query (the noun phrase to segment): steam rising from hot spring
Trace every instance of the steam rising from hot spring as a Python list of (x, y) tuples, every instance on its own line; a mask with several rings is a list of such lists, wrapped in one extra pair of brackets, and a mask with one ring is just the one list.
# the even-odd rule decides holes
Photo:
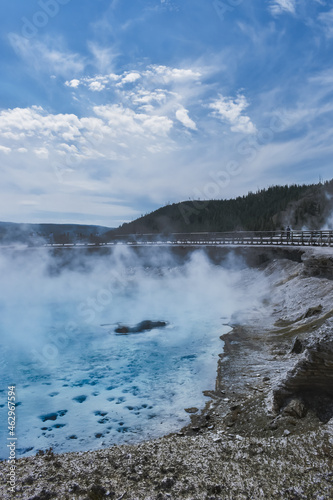
[[(0, 253), (0, 347), (0, 374), (4, 384), (16, 384), (20, 402), (21, 455), (35, 453), (37, 444), (40, 448), (52, 446), (59, 451), (87, 449), (154, 436), (169, 432), (185, 423), (184, 407), (204, 404), (203, 390), (214, 389), (218, 356), (224, 347), (219, 337), (228, 330), (223, 324), (236, 321), (239, 314), (250, 315), (252, 310), (259, 307), (268, 290), (268, 283), (257, 271), (249, 269), (240, 261), (230, 258), (222, 266), (214, 265), (202, 251), (194, 252), (184, 261), (162, 248), (149, 248), (140, 256), (130, 248), (118, 245), (107, 255), (85, 255), (69, 249), (56, 257), (46, 251), (30, 250), (9, 254)], [(146, 320), (168, 322), (167, 327), (124, 337), (114, 334), (118, 324), (131, 326)]]
[[(0, 255), (0, 267), (1, 279), (0, 286), (1, 344), (17, 354), (23, 354), (26, 359), (43, 350), (43, 345), (52, 343), (52, 328), (60, 328), (61, 332), (53, 341), (59, 351), (81, 327), (92, 327), (107, 323), (134, 324), (146, 319), (160, 319), (174, 323), (180, 326), (187, 323), (189, 317), (206, 318), (234, 317), (237, 312), (257, 306), (267, 287), (253, 270), (240, 269), (240, 262), (225, 268), (212, 264), (202, 251), (195, 252), (187, 262), (181, 263), (168, 252), (159, 249), (150, 253), (149, 258), (138, 257), (136, 253), (127, 247), (119, 246), (108, 256), (74, 256), (66, 267), (61, 260), (56, 260), (46, 251), (22, 251), (14, 256)], [(238, 286), (244, 279), (245, 274), (254, 276), (250, 287)]]

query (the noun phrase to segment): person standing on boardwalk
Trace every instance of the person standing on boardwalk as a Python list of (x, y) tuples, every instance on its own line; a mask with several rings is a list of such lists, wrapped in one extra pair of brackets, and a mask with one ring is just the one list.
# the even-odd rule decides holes
[(287, 235), (287, 239), (289, 242), (290, 238), (291, 230), (289, 225), (288, 225), (286, 231)]

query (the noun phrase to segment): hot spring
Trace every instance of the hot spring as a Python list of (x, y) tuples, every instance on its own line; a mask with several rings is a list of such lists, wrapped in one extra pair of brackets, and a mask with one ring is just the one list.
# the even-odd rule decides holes
[[(52, 447), (55, 452), (83, 451), (156, 437), (179, 429), (191, 421), (184, 409), (190, 407), (203, 408), (207, 400), (202, 391), (214, 389), (219, 354), (224, 350), (220, 336), (230, 330), (227, 324), (238, 309), (253, 308), (257, 299), (254, 294), (244, 295), (243, 272), (212, 264), (203, 252), (196, 252), (181, 262), (159, 248), (152, 251), (147, 261), (126, 247), (120, 245), (107, 255), (78, 255), (60, 259), (50, 255), (47, 251), (29, 250), (12, 255), (0, 254), (1, 283), (0, 288), (0, 376), (0, 428), (2, 437), (0, 459), (7, 459), (7, 386), (16, 385), (16, 422), (17, 456), (27, 456)], [(132, 326), (144, 320), (165, 321), (167, 326), (128, 335), (116, 335), (115, 330), (119, 324)]]

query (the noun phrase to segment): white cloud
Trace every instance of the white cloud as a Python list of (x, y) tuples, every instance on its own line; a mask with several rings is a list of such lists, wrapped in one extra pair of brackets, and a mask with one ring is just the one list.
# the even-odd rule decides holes
[(83, 77), (80, 79), (74, 79), (65, 82), (65, 86), (76, 89), (80, 86), (86, 87), (92, 91), (99, 91), (103, 90), (118, 81), (122, 78), (122, 76), (111, 73), (106, 75), (97, 75), (93, 77)]
[(37, 157), (39, 157), (41, 159), (47, 159), (49, 155), (49, 154), (48, 150), (44, 147), (40, 147), (42, 148), (36, 148), (34, 151)]
[(56, 75), (66, 76), (70, 74), (77, 74), (83, 71), (85, 64), (85, 60), (79, 55), (71, 52), (65, 48), (61, 39), (46, 39), (42, 41), (39, 39), (29, 39), (11, 32), (8, 36), (10, 44), (18, 56), (20, 56), (27, 64), (31, 68), (38, 72), (47, 72)]
[(243, 115), (243, 111), (248, 107), (247, 101), (244, 95), (238, 95), (235, 100), (221, 96), (208, 106), (214, 110), (213, 114), (231, 125), (231, 132), (238, 132), (247, 134), (251, 134), (256, 132), (256, 128), (249, 117), (245, 115)]
[(105, 85), (98, 81), (94, 81), (89, 84), (89, 89), (93, 91), (97, 91), (99, 92), (105, 89)]
[(146, 135), (149, 132), (155, 135), (165, 135), (169, 132), (173, 125), (172, 120), (165, 116), (152, 116), (142, 113), (136, 113), (132, 110), (119, 105), (107, 105), (105, 106), (97, 106), (93, 109), (96, 115), (107, 121), (108, 126), (112, 135), (117, 135), (120, 131), (124, 134)]
[(270, 9), (272, 14), (275, 15), (279, 15), (283, 13), (288, 13), (293, 14), (295, 13), (296, 5), (296, 0), (273, 0), (270, 5)]
[(320, 13), (318, 17), (318, 19), (324, 30), (325, 34), (327, 38), (333, 38), (333, 8), (329, 11)]
[[(0, 113), (0, 142), (5, 147), (18, 152), (18, 147), (26, 149), (24, 157), (13, 154), (3, 156), (1, 174), (2, 186), (7, 186), (1, 191), (0, 208), (13, 220), (22, 220), (27, 217), (36, 218), (36, 213), (52, 221), (69, 212), (73, 222), (75, 213), (81, 213), (86, 222), (109, 219), (108, 224), (115, 225), (122, 222), (125, 218), (140, 215), (143, 196), (150, 203), (163, 204), (166, 200), (177, 201), (193, 196), (207, 197), (211, 191), (204, 190), (213, 183), (209, 172), (222, 172), (221, 180), (226, 177), (228, 161), (239, 162), (242, 175), (233, 176), (227, 190), (217, 184), (220, 196), (239, 194), (239, 190), (251, 189), (260, 177), (262, 183), (268, 184), (277, 171), (275, 182), (286, 182), (281, 173), (287, 177), (287, 164), (289, 170), (310, 158), (315, 163), (323, 152), (331, 159), (333, 146), (324, 150), (324, 144), (333, 144), (331, 137), (324, 137), (323, 128), (312, 127), (312, 137), (308, 135), (300, 140), (279, 137), (268, 144), (257, 146), (251, 146), (252, 137), (243, 137), (242, 141), (248, 141), (246, 149), (255, 153), (255, 161), (237, 154), (234, 141), (230, 141), (230, 133), (222, 134), (216, 128), (215, 120), (208, 115), (212, 111), (238, 131), (249, 132), (249, 121), (242, 123), (247, 105), (244, 95), (234, 99), (221, 97), (209, 107), (202, 110), (206, 115), (200, 123), (200, 129), (205, 133), (204, 141), (190, 141), (188, 132), (184, 134), (182, 124), (174, 118), (177, 111), (183, 110), (183, 117), (191, 115), (191, 107), (177, 107), (172, 99), (170, 104), (153, 110), (149, 113), (128, 108), (130, 104), (99, 106), (85, 112), (85, 116), (79, 117), (69, 114), (49, 114), (41, 107), (7, 110)], [(288, 131), (297, 126), (296, 121), (304, 121), (304, 116), (296, 116), (297, 108), (288, 112)], [(3, 132), (13, 131), (13, 138), (17, 130), (24, 135), (20, 140), (8, 137), (3, 140)], [(27, 210), (30, 202), (38, 203), (38, 210)], [(320, 124), (321, 118), (313, 106), (313, 116)], [(307, 100), (300, 96), (300, 110)], [(19, 208), (22, 198), (26, 202), (25, 207)], [(215, 134), (209, 135), (211, 124)], [(308, 112), (305, 116), (307, 122), (311, 119)], [(225, 160), (221, 167), (221, 156)]]
[(41, 106), (33, 106), (30, 108), (17, 108), (10, 110), (5, 110), (0, 112), (0, 135), (5, 135), (9, 132), (16, 135), (17, 140), (21, 140), (24, 138), (34, 137), (49, 138), (56, 136), (61, 136), (66, 140), (70, 140), (80, 135), (80, 131), (81, 123), (77, 116), (72, 114), (59, 114), (55, 115), (46, 113)]
[(112, 73), (90, 77), (83, 77), (80, 79), (75, 79), (65, 82), (65, 86), (76, 88), (80, 85), (87, 86), (91, 90), (95, 90), (91, 83), (98, 81), (105, 86), (113, 86), (116, 82), (116, 87), (121, 87), (126, 84), (131, 83), (136, 84), (140, 79), (140, 83), (143, 81), (142, 85), (150, 86), (163, 85), (183, 85), (199, 81), (202, 76), (201, 71), (192, 69), (176, 68), (171, 68), (167, 66), (163, 66), (151, 65), (144, 72), (133, 71), (125, 72), (119, 75)]
[(141, 76), (139, 73), (135, 72), (133, 72), (126, 74), (122, 79), (120, 84), (133, 83), (135, 82), (141, 78)]
[[(203, 76), (201, 72), (195, 69), (174, 68), (165, 66), (150, 66), (140, 72), (136, 71), (129, 71), (119, 74), (110, 73), (105, 75), (99, 75), (66, 81), (64, 86), (75, 89), (82, 86), (91, 91), (99, 91), (112, 92), (112, 101), (116, 101), (119, 106), (123, 106), (124, 115), (117, 118), (121, 124), (126, 120), (133, 131), (138, 129), (138, 116), (129, 124), (129, 117), (136, 114), (145, 117), (145, 128), (149, 122), (158, 133), (166, 135), (172, 129), (175, 115), (178, 122), (188, 129), (197, 130), (197, 124), (190, 118), (191, 108), (191, 102), (196, 105), (207, 90), (202, 81)], [(112, 114), (118, 108), (113, 107)], [(82, 100), (82, 90), (79, 96)], [(148, 117), (155, 115), (154, 119)], [(126, 86), (130, 83), (130, 88)]]
[(173, 126), (173, 121), (169, 118), (165, 116), (156, 116), (142, 115), (142, 121), (144, 129), (155, 135), (163, 136), (167, 136), (167, 135)]
[(14, 133), (11, 131), (6, 131), (8, 132), (3, 132), (2, 136), (7, 139), (11, 139), (18, 140), (22, 139), (24, 136), (24, 134), (20, 133)]
[(165, 103), (167, 98), (171, 94), (167, 90), (157, 89), (152, 91), (143, 89), (139, 89), (135, 91), (132, 91), (129, 95), (133, 103), (142, 107), (150, 104), (154, 102), (160, 104)]
[[(95, 173), (95, 166), (89, 165), (89, 161), (105, 159), (116, 161), (120, 164), (125, 161), (137, 160), (152, 152), (152, 147), (159, 151), (165, 151), (173, 149), (173, 142), (169, 135), (175, 123), (167, 116), (138, 112), (120, 105), (94, 106), (90, 115), (80, 118), (72, 114), (50, 114), (40, 107), (24, 108), (17, 108), (0, 112), (0, 138), (4, 144), (0, 147), (0, 152), (7, 154), (11, 152), (13, 144), (15, 150), (26, 154), (25, 159), (27, 163), (34, 158), (40, 160), (48, 159), (50, 164), (60, 165), (61, 171), (72, 172), (79, 164), (84, 170), (86, 165), (91, 176)], [(9, 137), (5, 137), (9, 132), (13, 132)], [(17, 146), (18, 140), (19, 136), (19, 149)]]
[(113, 47), (102, 47), (96, 43), (92, 42), (88, 42), (88, 47), (93, 56), (93, 65), (97, 68), (98, 72), (104, 73), (108, 72), (112, 69), (114, 60), (120, 55), (116, 52)]
[[(206, 182), (202, 164), (212, 169), (213, 161), (202, 162), (202, 156), (210, 153), (200, 151), (200, 146), (192, 142), (189, 132), (197, 129), (200, 122), (200, 129), (205, 131), (208, 142), (217, 140), (211, 130), (216, 130), (215, 119), (211, 117), (211, 111), (231, 124), (232, 130), (250, 133), (252, 123), (244, 112), (248, 102), (240, 95), (234, 102), (230, 99), (223, 103), (223, 97), (216, 100), (209, 111), (206, 104), (211, 95), (198, 71), (194, 70), (150, 66), (139, 72), (127, 71), (118, 75), (111, 73), (66, 80), (65, 87), (72, 95), (80, 87), (77, 97), (82, 104), (82, 115), (49, 113), (40, 106), (0, 110), (0, 143), (17, 154), (7, 155), (3, 163), (2, 172), (4, 185), (17, 186), (17, 191), (27, 200), (38, 200), (39, 206), (46, 210), (57, 212), (59, 197), (56, 192), (63, 193), (63, 198), (72, 197), (72, 213), (84, 206), (86, 193), (93, 193), (97, 202), (89, 201), (90, 213), (101, 212), (101, 207), (96, 208), (103, 196), (107, 199), (115, 193), (120, 196), (120, 206), (124, 199), (134, 200), (146, 196), (152, 202), (161, 203), (168, 199), (175, 200), (185, 198), (191, 186), (199, 186)], [(82, 89), (89, 92), (103, 88), (106, 96), (106, 102), (110, 102), (107, 93), (110, 89), (114, 104), (91, 105), (92, 99), (91, 95), (85, 100)], [(116, 86), (126, 78), (132, 85)], [(114, 203), (109, 203), (110, 213), (115, 207)], [(25, 154), (18, 158), (18, 150)], [(199, 117), (194, 122), (191, 115)], [(173, 192), (173, 198), (169, 196), (168, 191)], [(45, 196), (34, 194), (44, 192)], [(206, 150), (214, 151), (215, 146)], [(217, 101), (221, 101), (217, 110)]]
[(176, 117), (185, 127), (190, 129), (193, 130), (197, 130), (197, 127), (195, 122), (190, 118), (188, 114), (188, 110), (182, 107), (176, 111)]
[(140, 73), (137, 71), (129, 71), (119, 75), (112, 73), (102, 75), (98, 75), (94, 77), (83, 77), (79, 79), (75, 79), (65, 82), (66, 87), (78, 88), (79, 85), (87, 86), (90, 90), (95, 90), (95, 82), (98, 81), (105, 87), (110, 87), (115, 86), (119, 88), (129, 83), (139, 83), (142, 85), (150, 87), (155, 87), (153, 90), (158, 92), (160, 89), (156, 90), (156, 86), (165, 85), (169, 86), (178, 85), (187, 85), (192, 82), (199, 82), (202, 76), (202, 71), (191, 69), (175, 68), (164, 66), (151, 65), (144, 71)]
[[(136, 71), (92, 75), (88, 77), (67, 78), (64, 88), (69, 96), (74, 95), (78, 98), (74, 110), (81, 103), (81, 115), (65, 113), (50, 113), (41, 107), (19, 108), (0, 111), (0, 143), (16, 152), (21, 148), (25, 150), (25, 155), (13, 154), (2, 158), (2, 185), (17, 186), (16, 192), (25, 200), (37, 200), (39, 209), (51, 213), (78, 212), (83, 208), (90, 214), (109, 215), (111, 221), (118, 206), (125, 206), (124, 200), (131, 200), (132, 207), (138, 207), (144, 196), (148, 203), (163, 204), (166, 200), (177, 201), (193, 195), (195, 188), (203, 190), (210, 179), (207, 173), (213, 171), (222, 156), (228, 161), (228, 149), (232, 132), (253, 133), (255, 128), (246, 111), (248, 105), (245, 97), (241, 95), (236, 98), (218, 96), (211, 85), (205, 81), (205, 73), (198, 70), (149, 66)], [(90, 93), (95, 85), (96, 90), (104, 86), (103, 93), (96, 98), (98, 105), (92, 106), (95, 97)], [(224, 134), (220, 134), (221, 128), (216, 126), (216, 117), (228, 123)], [(14, 197), (9, 204), (17, 211), (18, 199)], [(199, 129), (203, 139), (196, 141), (197, 135), (189, 133)], [(126, 77), (131, 84), (117, 87)], [(140, 74), (142, 78), (132, 78), (135, 73)], [(120, 198), (115, 202), (109, 199), (116, 196)], [(65, 205), (61, 205), (61, 200), (65, 200)]]
[(78, 88), (78, 87), (80, 84), (81, 83), (80, 80), (76, 79), (72, 79), (71, 81), (67, 81), (66, 80), (65, 85), (72, 88)]
[(192, 69), (187, 69), (171, 68), (166, 66), (160, 65), (151, 65), (145, 74), (153, 77), (165, 83), (176, 82), (184, 82), (190, 80), (199, 80), (202, 75), (201, 71), (196, 71)]

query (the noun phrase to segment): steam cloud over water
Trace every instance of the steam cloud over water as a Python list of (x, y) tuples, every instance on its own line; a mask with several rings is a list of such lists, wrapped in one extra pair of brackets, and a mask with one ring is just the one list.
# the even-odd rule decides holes
[[(214, 389), (218, 355), (224, 349), (220, 336), (230, 329), (222, 324), (237, 320), (238, 313), (247, 314), (260, 305), (262, 297), (267, 293), (267, 284), (255, 270), (246, 269), (243, 264), (230, 259), (221, 266), (214, 265), (202, 251), (195, 252), (186, 260), (182, 260), (161, 249), (148, 249), (141, 257), (130, 248), (120, 245), (107, 254), (83, 254), (67, 249), (60, 257), (52, 256), (48, 251), (30, 250), (18, 252), (14, 255), (0, 253), (0, 348), (1, 394), (6, 395), (7, 385), (17, 385), (17, 434), (19, 455), (28, 455), (51, 446), (58, 452), (91, 449), (158, 436), (178, 429), (190, 420), (183, 408), (194, 406), (202, 408), (207, 400), (201, 391)], [(127, 336), (116, 336), (115, 329), (119, 323), (131, 326), (145, 320), (161, 320), (169, 323), (166, 327)], [(5, 436), (7, 406), (0, 404), (0, 431)], [(1, 443), (0, 458), (6, 458), (5, 444)]]

